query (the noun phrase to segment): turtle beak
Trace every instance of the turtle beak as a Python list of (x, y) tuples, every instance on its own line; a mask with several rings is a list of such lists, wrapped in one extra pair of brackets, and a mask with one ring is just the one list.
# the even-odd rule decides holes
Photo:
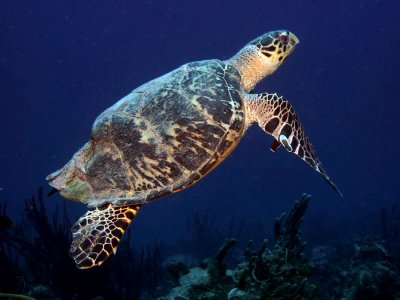
[(290, 43), (293, 47), (299, 43), (299, 39), (292, 33), (289, 33), (289, 41)]
[(53, 187), (48, 193), (47, 196), (49, 197), (58, 192), (59, 190)]

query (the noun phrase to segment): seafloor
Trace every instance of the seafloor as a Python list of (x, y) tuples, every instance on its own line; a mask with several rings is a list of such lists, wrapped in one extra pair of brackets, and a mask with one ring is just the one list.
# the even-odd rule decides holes
[[(119, 249), (118, 253), (100, 267), (87, 270), (78, 270), (68, 253), (71, 237), (70, 230), (71, 222), (66, 209), (48, 216), (43, 201), (43, 192), (40, 187), (37, 194), (26, 201), (23, 222), (15, 225), (7, 216), (6, 201), (1, 202), (0, 211), (1, 218), (0, 239), (0, 299), (7, 299), (173, 299), (177, 300), (192, 299), (334, 299), (400, 299), (400, 246), (399, 242), (400, 224), (400, 213), (396, 207), (381, 211), (381, 235), (373, 237), (360, 237), (355, 240), (343, 242), (334, 246), (316, 245), (308, 249), (300, 230), (311, 196), (304, 194), (293, 205), (289, 212), (276, 218), (273, 228), (273, 242), (259, 237), (264, 231), (261, 224), (252, 224), (244, 220), (231, 222), (225, 236), (217, 229), (212, 215), (208, 212), (195, 213), (187, 223), (193, 251), (186, 253), (177, 245), (169, 245), (163, 242), (157, 242), (145, 248), (135, 249), (131, 246), (130, 233)], [(243, 248), (238, 241), (248, 236), (251, 231), (255, 240), (248, 240)]]

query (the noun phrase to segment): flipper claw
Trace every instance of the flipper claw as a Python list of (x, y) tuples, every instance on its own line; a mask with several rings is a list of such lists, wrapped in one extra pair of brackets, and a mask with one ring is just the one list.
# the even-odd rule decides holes
[(274, 140), (274, 141), (270, 147), (270, 149), (273, 153), (274, 152), (281, 146), (281, 143), (275, 139)]
[(59, 190), (55, 188), (53, 188), (48, 192), (47, 196), (49, 197), (58, 192)]

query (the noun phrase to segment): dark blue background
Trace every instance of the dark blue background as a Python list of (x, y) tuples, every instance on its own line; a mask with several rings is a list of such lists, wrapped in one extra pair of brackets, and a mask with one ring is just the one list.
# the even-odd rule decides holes
[[(399, 95), (400, 39), (399, 6), (395, 1), (153, 1), (0, 1), (0, 86), (1, 90), (0, 123), (0, 199), (8, 199), (10, 213), (17, 219), (22, 213), (24, 199), (44, 183), (44, 177), (64, 165), (72, 155), (88, 138), (91, 125), (97, 115), (139, 85), (190, 61), (212, 58), (227, 59), (253, 38), (267, 31), (284, 28), (293, 31), (301, 41), (294, 53), (276, 73), (257, 86), (256, 91), (279, 92), (292, 102), (326, 169), (344, 193), (346, 198), (339, 198), (319, 176), (300, 160), (283, 150), (273, 153), (268, 150), (272, 139), (256, 127), (251, 129), (231, 156), (205, 179), (189, 189), (143, 207), (134, 225), (137, 240), (144, 241), (160, 237), (176, 237), (185, 232), (184, 224), (192, 211), (208, 209), (224, 223), (234, 215), (271, 222), (303, 192), (312, 193), (310, 217), (318, 217), (341, 232), (352, 235), (375, 230), (380, 208), (388, 207), (399, 200)], [(84, 206), (70, 204), (69, 209), (75, 217), (84, 211)], [(57, 196), (45, 200), (49, 207), (61, 204), (64, 200)]]

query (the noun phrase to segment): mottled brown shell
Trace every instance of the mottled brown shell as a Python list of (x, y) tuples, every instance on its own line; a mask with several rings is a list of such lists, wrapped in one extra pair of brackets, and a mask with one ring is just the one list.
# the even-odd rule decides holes
[(236, 69), (219, 60), (210, 60), (187, 64), (138, 88), (101, 114), (94, 123), (90, 140), (72, 159), (64, 168), (50, 175), (48, 179), (53, 187), (60, 189), (63, 196), (93, 206), (98, 206), (107, 202), (119, 205), (148, 202), (185, 188), (202, 178), (222, 161), (233, 149), (241, 138), (244, 127), (244, 109), (240, 86), (240, 76)]

